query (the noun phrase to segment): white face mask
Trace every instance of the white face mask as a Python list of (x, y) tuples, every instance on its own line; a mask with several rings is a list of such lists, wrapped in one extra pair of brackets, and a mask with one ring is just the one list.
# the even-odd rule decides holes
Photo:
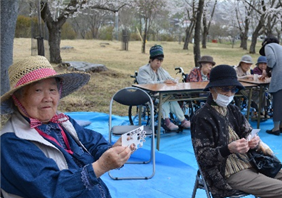
[(229, 97), (222, 94), (217, 93), (217, 98), (213, 100), (218, 104), (216, 105), (218, 105), (222, 107), (227, 107), (232, 101), (234, 97), (234, 95), (233, 95)]

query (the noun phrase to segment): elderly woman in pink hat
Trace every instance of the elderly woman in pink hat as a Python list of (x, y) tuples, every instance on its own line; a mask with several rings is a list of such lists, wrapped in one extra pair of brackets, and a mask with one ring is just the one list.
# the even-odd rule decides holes
[(1, 186), (3, 197), (81, 197), (85, 198), (90, 197), (111, 197), (107, 187), (100, 177), (109, 170), (121, 167), (129, 158), (134, 147), (122, 147), (120, 138), (114, 145), (109, 144), (100, 133), (84, 128), (77, 124), (75, 120), (68, 116), (57, 111), (60, 98), (64, 97), (86, 84), (91, 77), (87, 74), (74, 72), (70, 73), (58, 74), (53, 68), (46, 58), (41, 56), (29, 57), (14, 64), (9, 68), (10, 88), (8, 92), (1, 96), (1, 114), (10, 113), (11, 117), (3, 127), (1, 131)]

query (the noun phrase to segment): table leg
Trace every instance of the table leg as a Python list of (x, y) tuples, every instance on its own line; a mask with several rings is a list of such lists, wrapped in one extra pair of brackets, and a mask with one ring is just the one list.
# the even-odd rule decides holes
[(248, 99), (247, 113), (247, 119), (249, 122), (250, 109), (251, 105), (252, 91), (252, 87), (249, 92)]
[(260, 114), (262, 106), (262, 103), (261, 105), (263, 98), (264, 87), (265, 86), (261, 85), (259, 87), (260, 91), (259, 89), (259, 105), (258, 114), (257, 125), (257, 129), (261, 128), (260, 127)]
[(162, 109), (162, 93), (159, 93), (159, 97), (158, 112), (158, 120), (157, 135), (157, 150), (161, 149), (160, 148), (160, 137), (161, 125)]

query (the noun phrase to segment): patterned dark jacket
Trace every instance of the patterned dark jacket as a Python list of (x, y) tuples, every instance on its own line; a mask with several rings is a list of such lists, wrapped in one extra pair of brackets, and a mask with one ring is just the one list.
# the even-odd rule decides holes
[(252, 129), (249, 123), (241, 112), (237, 106), (231, 104), (227, 106), (227, 112), (226, 116), (223, 116), (216, 111), (211, 105), (216, 105), (210, 94), (208, 98), (207, 102), (202, 108), (198, 110), (192, 118), (191, 125), (191, 131), (192, 141), (196, 157), (200, 168), (212, 194), (214, 198), (226, 197), (231, 195), (236, 191), (225, 181), (225, 169), (227, 157), (231, 154), (228, 148), (229, 137), (228, 124), (237, 133), (240, 138), (246, 137), (250, 133)]

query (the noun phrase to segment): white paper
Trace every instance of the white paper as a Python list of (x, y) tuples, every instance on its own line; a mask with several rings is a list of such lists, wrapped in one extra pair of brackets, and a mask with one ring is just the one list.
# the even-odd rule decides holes
[(145, 130), (144, 132), (144, 126), (141, 126), (137, 128), (126, 133), (122, 135), (122, 146), (127, 147), (133, 144), (135, 145), (135, 149), (137, 149), (143, 146), (143, 142), (145, 142), (146, 132)]
[(254, 136), (255, 138), (255, 135), (261, 130), (259, 129), (253, 129), (249, 135), (247, 139), (249, 142)]

